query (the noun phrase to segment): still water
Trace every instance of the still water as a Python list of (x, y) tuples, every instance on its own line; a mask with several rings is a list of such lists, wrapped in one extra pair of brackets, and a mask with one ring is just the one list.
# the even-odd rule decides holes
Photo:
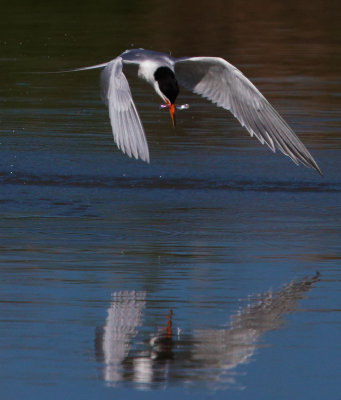
[[(1, 399), (169, 398), (264, 399), (341, 399), (340, 370), (341, 239), (340, 44), (340, 5), (331, 1), (230, 2), (212, 1), (209, 9), (194, 2), (120, 1), (100, 2), (61, 2), (15, 1), (2, 7), (0, 35), (0, 188), (0, 377)], [(133, 93), (150, 145), (151, 165), (130, 159), (119, 152), (113, 143), (107, 112), (99, 97), (98, 71), (56, 75), (38, 75), (30, 72), (63, 70), (107, 61), (131, 46), (169, 52), (175, 56), (194, 55), (222, 56), (242, 70), (280, 111), (312, 153), (325, 175), (321, 177), (312, 170), (296, 166), (285, 156), (272, 153), (250, 137), (229, 114), (183, 90), (178, 103), (190, 103), (190, 109), (179, 113), (175, 130), (166, 112), (158, 111), (160, 101), (144, 83), (133, 81)]]

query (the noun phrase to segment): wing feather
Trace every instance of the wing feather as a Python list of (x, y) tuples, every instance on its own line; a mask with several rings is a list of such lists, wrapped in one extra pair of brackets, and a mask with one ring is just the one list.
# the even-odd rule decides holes
[(180, 84), (225, 109), (230, 110), (243, 127), (247, 129), (251, 136), (255, 136), (262, 144), (266, 143), (269, 148), (275, 152), (276, 148), (292, 159), (295, 164), (301, 163), (306, 166), (313, 168), (322, 175), (319, 167), (307, 149), (289, 126), (253, 84), (235, 67), (222, 58), (208, 57), (176, 58), (175, 65), (175, 74)]
[(130, 157), (134, 156), (136, 159), (140, 158), (144, 161), (149, 162), (149, 151), (147, 142), (143, 128), (133, 100), (128, 82), (122, 70), (122, 57), (117, 57), (106, 65), (101, 74), (101, 91), (102, 99), (108, 107), (113, 134), (114, 139), (119, 149)]

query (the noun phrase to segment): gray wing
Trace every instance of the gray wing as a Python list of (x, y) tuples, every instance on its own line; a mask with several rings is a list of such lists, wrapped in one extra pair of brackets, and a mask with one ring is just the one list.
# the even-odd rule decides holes
[(208, 57), (178, 58), (175, 63), (175, 74), (180, 84), (198, 94), (210, 100), (218, 106), (229, 110), (248, 131), (251, 136), (256, 136), (261, 143), (266, 143), (274, 153), (277, 148), (292, 159), (295, 164), (301, 163), (308, 167), (312, 167), (322, 175), (318, 165), (306, 148), (293, 131), (259, 91), (239, 70), (222, 58)]
[(133, 156), (137, 159), (139, 158), (149, 163), (149, 150), (144, 131), (131, 94), (129, 84), (122, 70), (122, 57), (117, 57), (106, 65), (101, 74), (101, 90), (102, 98), (108, 107), (114, 139), (119, 149), (120, 149), (130, 157)]

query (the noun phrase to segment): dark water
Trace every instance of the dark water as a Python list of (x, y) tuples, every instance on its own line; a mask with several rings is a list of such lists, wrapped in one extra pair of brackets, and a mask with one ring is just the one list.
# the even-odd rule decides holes
[[(39, 398), (144, 398), (323, 399), (340, 399), (341, 209), (340, 74), (340, 7), (338, 2), (313, 1), (210, 2), (210, 7), (193, 2), (124, 1), (70, 2), (12, 2), (2, 7), (0, 35), (0, 156), (0, 319), (1, 399)], [(179, 103), (189, 103), (192, 108), (179, 114), (177, 128), (172, 130), (168, 114), (158, 110), (159, 100), (144, 83), (134, 82), (134, 96), (147, 134), (151, 155), (151, 165), (129, 159), (117, 150), (112, 139), (107, 112), (99, 97), (98, 71), (60, 75), (37, 75), (28, 72), (59, 70), (105, 62), (132, 46), (170, 52), (174, 55), (208, 55), (224, 57), (250, 77), (298, 133), (325, 173), (322, 178), (313, 170), (295, 166), (287, 157), (271, 153), (248, 135), (229, 114), (182, 90)]]

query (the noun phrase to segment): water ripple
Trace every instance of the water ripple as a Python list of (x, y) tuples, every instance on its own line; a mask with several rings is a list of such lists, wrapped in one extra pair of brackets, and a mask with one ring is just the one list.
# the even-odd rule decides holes
[(23, 173), (14, 173), (10, 174), (2, 171), (0, 174), (0, 184), (5, 185), (22, 185), (57, 186), (91, 188), (126, 189), (151, 189), (202, 190), (248, 191), (265, 192), (308, 192), (331, 193), (341, 193), (341, 185), (339, 182), (327, 181), (320, 182), (306, 181), (276, 181), (272, 180), (266, 181), (258, 179), (233, 179), (229, 180), (216, 178), (165, 177), (155, 176), (146, 178), (144, 177), (103, 177), (87, 175), (38, 175)]

